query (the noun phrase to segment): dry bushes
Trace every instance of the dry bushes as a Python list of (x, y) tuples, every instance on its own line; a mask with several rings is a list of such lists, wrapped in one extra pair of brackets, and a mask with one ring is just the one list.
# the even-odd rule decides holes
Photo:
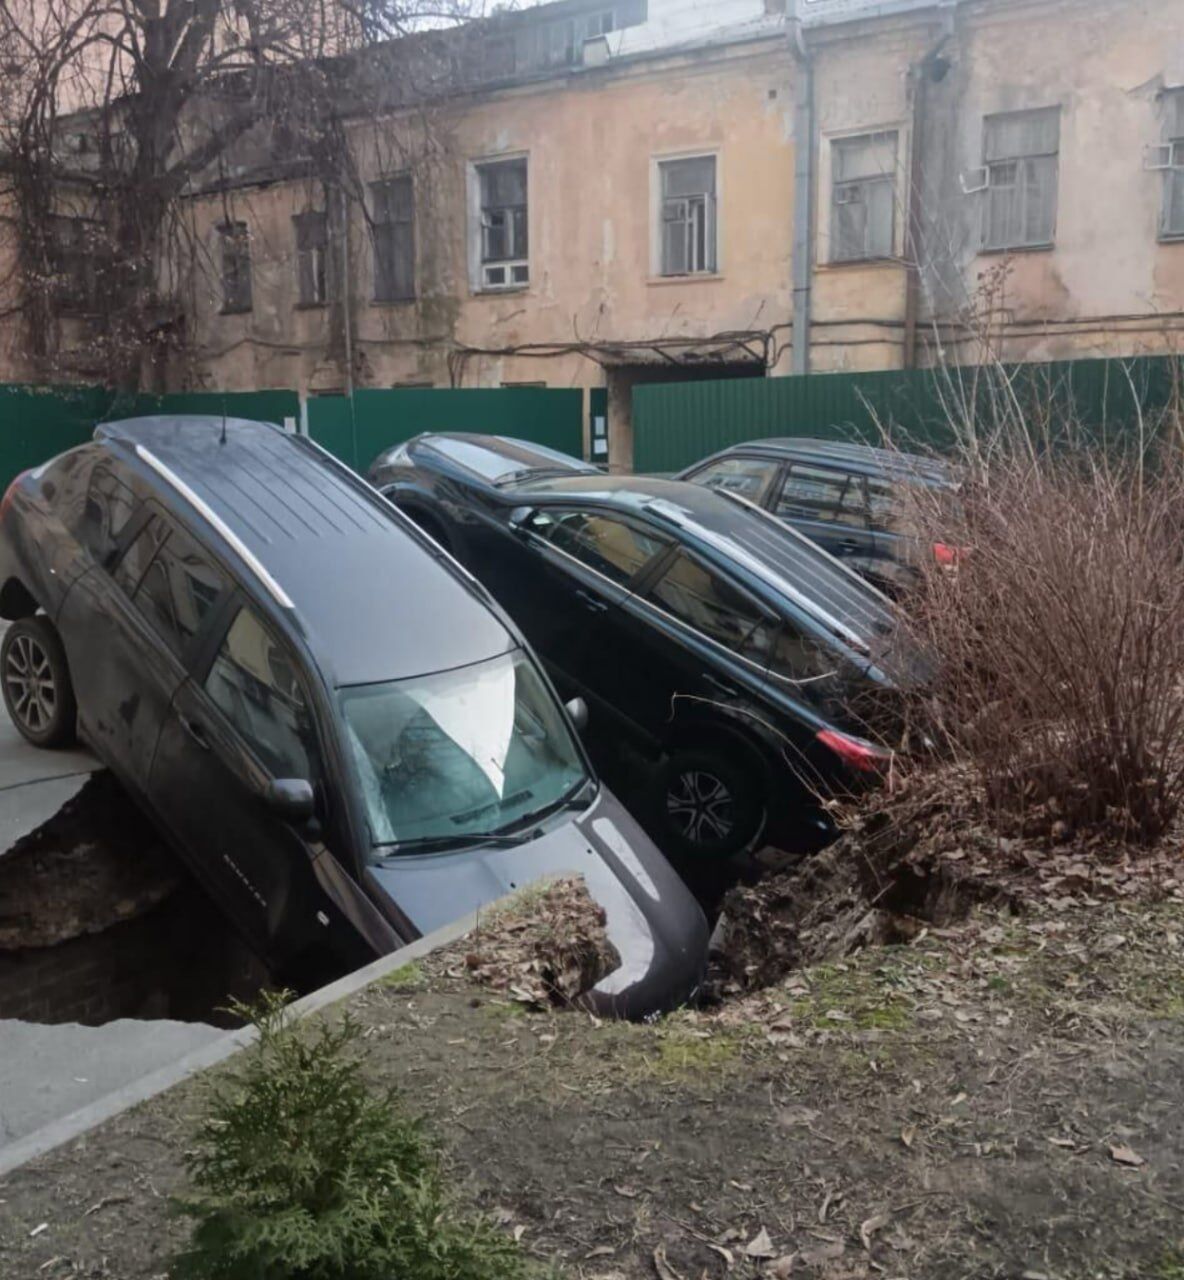
[(1184, 799), (1184, 470), (1177, 422), (1167, 418), (1154, 438), (1117, 450), (1064, 426), (1055, 440), (1044, 423), (1038, 433), (1010, 415), (989, 439), (961, 431), (958, 455), (965, 479), (957, 504), (923, 491), (914, 497), (910, 516), (924, 544), (941, 543), (959, 548), (953, 567), (925, 555), (919, 588), (908, 603), (909, 627), (937, 661), (932, 701), (924, 709), (939, 745), (977, 771), (997, 828), (1061, 841), (1090, 833), (1137, 844), (1153, 844), (1171, 827)]

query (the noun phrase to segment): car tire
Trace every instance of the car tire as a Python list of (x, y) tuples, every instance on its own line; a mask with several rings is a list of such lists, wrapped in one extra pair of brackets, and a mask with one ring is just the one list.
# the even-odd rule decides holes
[(57, 632), (45, 616), (34, 616), (13, 623), (6, 632), (0, 650), (0, 684), (6, 709), (16, 728), (27, 741), (41, 748), (66, 747), (75, 741), (77, 708), (65, 652)]
[(688, 859), (727, 859), (752, 844), (764, 824), (766, 806), (761, 786), (742, 758), (731, 759), (715, 749), (676, 749), (667, 755), (657, 769), (653, 785), (654, 826), (659, 834), (659, 844), (670, 854)]

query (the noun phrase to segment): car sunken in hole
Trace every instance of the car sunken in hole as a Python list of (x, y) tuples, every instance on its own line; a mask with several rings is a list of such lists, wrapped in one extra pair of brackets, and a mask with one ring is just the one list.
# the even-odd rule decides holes
[(545, 879), (576, 874), (605, 913), (607, 937), (622, 961), (586, 998), (601, 1013), (641, 1017), (688, 1000), (703, 975), (707, 932), (704, 915), (673, 869), (593, 772), (573, 726), (585, 709), (564, 706), (515, 625), (477, 582), (367, 484), (308, 440), (254, 422), (174, 415), (103, 424), (94, 440), (15, 480), (0, 506), (0, 615), (13, 621), (0, 650), (0, 684), (9, 713), (28, 741), (48, 748), (69, 742), (76, 730), (172, 841), (203, 886), (281, 978), (301, 985), (392, 951), (512, 891)]
[(369, 473), (376, 486), (467, 566), (506, 607), (544, 660), (563, 695), (587, 699), (597, 727), (611, 726), (612, 750), (633, 749), (650, 765), (638, 812), (663, 849), (679, 859), (725, 859), (764, 840), (797, 851), (823, 844), (835, 833), (825, 799), (859, 790), (886, 768), (901, 729), (902, 690), (928, 678), (925, 663), (903, 637), (892, 601), (806, 537), (745, 500), (702, 486), (661, 478), (608, 476), (547, 449), (498, 437), (429, 434), (379, 456)]

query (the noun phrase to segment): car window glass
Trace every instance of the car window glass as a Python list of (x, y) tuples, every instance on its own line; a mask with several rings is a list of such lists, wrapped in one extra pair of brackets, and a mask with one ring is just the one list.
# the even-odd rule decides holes
[(313, 733), (308, 707), (293, 661), (250, 608), (239, 610), (215, 659), (205, 683), (205, 690), (251, 747), (273, 778), (311, 779)]
[(668, 541), (623, 522), (597, 513), (581, 512), (555, 512), (543, 510), (533, 514), (528, 527), (560, 549), (617, 583), (626, 584), (647, 564), (670, 545)]
[(777, 464), (771, 461), (752, 458), (732, 457), (719, 460), (703, 468), (689, 477), (696, 484), (740, 495), (754, 502), (758, 503), (770, 479), (776, 470)]
[(786, 519), (800, 519), (862, 525), (866, 523), (862, 483), (860, 478), (843, 472), (794, 463), (789, 469), (775, 510), (777, 515)]
[(133, 594), (147, 567), (168, 531), (163, 521), (158, 516), (152, 516), (127, 547), (112, 572), (116, 582), (129, 596)]
[(174, 529), (158, 551), (136, 589), (133, 600), (154, 628), (178, 655), (196, 633), (227, 585), (226, 579), (202, 554), (196, 543), (186, 534)]
[(138, 505), (135, 495), (129, 487), (117, 478), (108, 466), (100, 464), (93, 471), (87, 495), (82, 533), (84, 541), (95, 556), (103, 560), (109, 555)]
[(826, 653), (809, 637), (795, 627), (787, 623), (780, 628), (774, 638), (769, 666), (771, 671), (793, 681), (814, 680), (835, 670), (837, 665), (834, 656)]
[(763, 663), (767, 656), (769, 643), (769, 621), (755, 601), (721, 577), (685, 554), (680, 554), (648, 594), (655, 603), (699, 632), (719, 642), (735, 652)]

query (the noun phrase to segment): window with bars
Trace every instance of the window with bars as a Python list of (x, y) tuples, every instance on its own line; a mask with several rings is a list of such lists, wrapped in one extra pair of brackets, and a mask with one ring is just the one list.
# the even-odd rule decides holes
[(324, 211), (309, 211), (293, 217), (296, 251), (296, 262), (299, 305), (307, 307), (323, 305), (327, 300), (327, 259), (328, 239), (327, 216)]
[(99, 310), (102, 290), (103, 264), (106, 259), (106, 240), (102, 224), (96, 220), (77, 216), (56, 215), (51, 218), (49, 245), (53, 278), (53, 298), (59, 310), (66, 312), (91, 313)]
[(717, 192), (715, 155), (659, 162), (661, 190), (661, 275), (668, 276), (714, 273), (717, 269)]
[(1166, 167), (1164, 171), (1164, 199), (1160, 233), (1166, 238), (1184, 238), (1184, 89), (1176, 89), (1165, 95), (1166, 113), (1163, 150)]
[(236, 221), (221, 224), (218, 229), (221, 245), (222, 311), (227, 314), (251, 311), (253, 305), (250, 233), (246, 222)]
[(528, 163), (524, 158), (480, 164), (476, 166), (480, 206), (480, 234), (481, 288), (488, 289), (521, 287), (529, 284)]
[(990, 250), (1048, 247), (1054, 243), (1057, 208), (1060, 108), (1052, 108), (988, 116), (984, 122), (985, 204), (983, 218), (983, 248)]
[(371, 184), (372, 223), (371, 227), (374, 258), (374, 300), (380, 302), (407, 301), (415, 298), (414, 186), (411, 175), (403, 174)]
[(896, 131), (881, 131), (832, 141), (832, 205), (831, 260), (836, 263), (887, 258), (895, 253), (896, 201), (896, 177), (898, 136)]

